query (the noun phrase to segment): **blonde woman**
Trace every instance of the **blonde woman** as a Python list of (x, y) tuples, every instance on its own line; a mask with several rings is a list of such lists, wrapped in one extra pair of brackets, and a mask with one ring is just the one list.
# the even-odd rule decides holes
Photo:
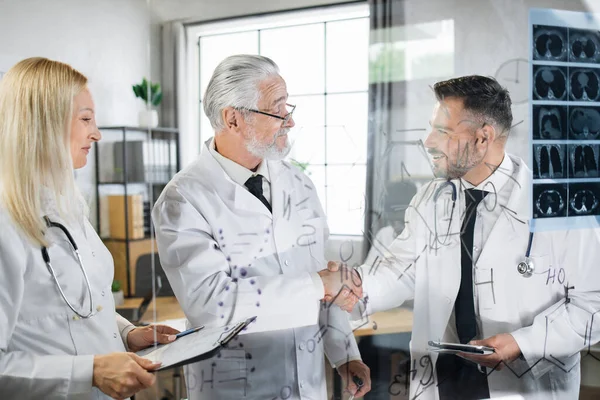
[(178, 331), (165, 326), (136, 328), (116, 313), (111, 288), (113, 277), (113, 260), (86, 217), (86, 208), (75, 185), (73, 170), (85, 166), (92, 143), (101, 139), (94, 117), (94, 105), (85, 76), (66, 64), (42, 58), (29, 58), (18, 63), (6, 73), (0, 83), (0, 397), (9, 399), (82, 399), (125, 398), (154, 383), (151, 371), (159, 366), (126, 351), (136, 351), (152, 344), (156, 338), (160, 343), (171, 342)]

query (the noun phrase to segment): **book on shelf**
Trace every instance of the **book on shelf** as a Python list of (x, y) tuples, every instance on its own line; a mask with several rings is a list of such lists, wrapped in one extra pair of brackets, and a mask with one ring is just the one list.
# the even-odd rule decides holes
[[(161, 182), (167, 182), (176, 173), (176, 163), (177, 157), (175, 144), (172, 141), (160, 139), (154, 139), (151, 141), (140, 141), (114, 142), (111, 156), (114, 161), (112, 181), (117, 182), (124, 181), (124, 177), (127, 182), (146, 182), (150, 183)], [(125, 177), (125, 166), (127, 170), (127, 176)], [(123, 147), (125, 145), (125, 158), (124, 156)]]
[[(132, 182), (145, 182), (144, 167), (146, 160), (144, 157), (144, 141), (118, 141), (113, 144), (114, 173), (112, 181), (119, 182), (123, 181)], [(125, 166), (128, 174), (125, 177)]]
[(151, 219), (151, 213), (152, 209), (151, 204), (149, 201), (144, 201), (143, 204), (144, 233), (145, 237), (150, 237), (151, 232), (150, 231), (150, 227), (152, 222)]
[(125, 227), (127, 224), (129, 239), (141, 239), (145, 237), (144, 226), (144, 221), (143, 198), (141, 194), (127, 195), (127, 223), (126, 225), (125, 200), (125, 195), (111, 195), (107, 196), (108, 200), (109, 228), (109, 234), (110, 238), (121, 239), (126, 239)]

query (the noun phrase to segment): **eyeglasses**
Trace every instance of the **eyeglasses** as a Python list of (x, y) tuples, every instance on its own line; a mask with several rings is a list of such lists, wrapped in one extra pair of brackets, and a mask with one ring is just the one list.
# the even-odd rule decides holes
[(245, 110), (256, 113), (268, 116), (282, 120), (282, 126), (283, 126), (287, 125), (289, 121), (292, 117), (292, 115), (296, 107), (295, 105), (287, 104), (286, 102), (286, 107), (288, 111), (288, 113), (284, 116), (283, 117), (279, 115), (267, 113), (259, 110), (254, 109), (244, 108)]

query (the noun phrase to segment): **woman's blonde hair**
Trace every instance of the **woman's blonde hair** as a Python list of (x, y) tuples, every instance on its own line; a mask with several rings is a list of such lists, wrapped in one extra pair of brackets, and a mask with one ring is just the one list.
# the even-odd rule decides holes
[(68, 220), (80, 196), (75, 185), (72, 158), (70, 152), (70, 136), (74, 97), (87, 87), (87, 78), (69, 65), (48, 59), (35, 57), (22, 60), (10, 69), (0, 81), (0, 197), (10, 217), (35, 244), (47, 247), (48, 243), (44, 236), (46, 226), (43, 220), (42, 197), (44, 191), (50, 193), (50, 200), (54, 202), (61, 217)]

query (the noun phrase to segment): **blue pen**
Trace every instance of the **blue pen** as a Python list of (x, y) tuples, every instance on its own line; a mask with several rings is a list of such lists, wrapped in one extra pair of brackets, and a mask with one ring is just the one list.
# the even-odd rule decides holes
[[(199, 331), (203, 329), (205, 327), (203, 326), (199, 326), (201, 327), (197, 327), (186, 330), (179, 333), (175, 335), (177, 341), (177, 339)], [(157, 342), (153, 344), (153, 346), (157, 346), (162, 344), (164, 343), (159, 343)]]
[(204, 326), (200, 326), (198, 327), (189, 329), (185, 331), (179, 333), (175, 335), (177, 339), (184, 336), (197, 332), (204, 328)]

